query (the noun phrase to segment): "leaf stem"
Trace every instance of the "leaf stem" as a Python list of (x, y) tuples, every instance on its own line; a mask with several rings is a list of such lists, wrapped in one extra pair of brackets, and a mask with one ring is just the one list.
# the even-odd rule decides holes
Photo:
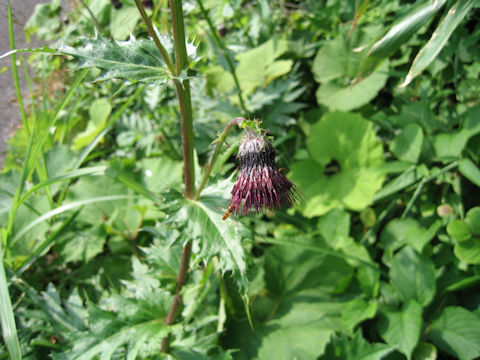
[(175, 73), (175, 69), (166, 50), (162, 44), (155, 31), (151, 20), (146, 13), (144, 8), (140, 0), (135, 0), (135, 3), (146, 26), (148, 31), (160, 53), (168, 68), (173, 75)]
[(231, 120), (226, 126), (224, 130), (220, 136), (213, 142), (216, 143), (216, 147), (212, 155), (209, 163), (206, 169), (201, 183), (198, 188), (194, 197), (194, 200), (197, 200), (201, 193), (207, 181), (212, 169), (214, 163), (216, 159), (220, 149), (225, 140), (226, 136), (228, 132), (232, 127), (236, 125), (238, 126), (241, 122), (245, 120), (243, 117), (238, 117)]
[(205, 9), (203, 5), (202, 0), (197, 0), (197, 4), (199, 5), (200, 9), (206, 20), (211, 32), (212, 36), (223, 54), (227, 63), (230, 72), (233, 77), (237, 90), (240, 106), (243, 112), (243, 115), (248, 117), (249, 113), (247, 109), (243, 98), (241, 89), (232, 59), (228, 53), (224, 44), (220, 37), (219, 37), (206, 9)]

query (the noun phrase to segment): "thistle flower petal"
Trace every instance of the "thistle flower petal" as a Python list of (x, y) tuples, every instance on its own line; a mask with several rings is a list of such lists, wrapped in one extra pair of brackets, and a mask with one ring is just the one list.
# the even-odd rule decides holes
[(301, 195), (297, 187), (287, 179), (282, 170), (278, 168), (275, 162), (275, 152), (272, 145), (268, 139), (251, 131), (247, 131), (242, 140), (237, 157), (239, 164), (239, 173), (235, 184), (232, 190), (229, 208), (232, 213), (246, 215), (249, 213), (259, 213), (266, 209), (273, 211), (279, 209), (288, 208), (294, 205)]

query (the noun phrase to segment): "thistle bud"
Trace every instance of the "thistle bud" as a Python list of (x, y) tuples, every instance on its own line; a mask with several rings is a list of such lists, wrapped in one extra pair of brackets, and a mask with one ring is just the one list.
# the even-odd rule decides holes
[(270, 141), (263, 135), (258, 134), (248, 129), (246, 133), (243, 137), (237, 157), (239, 164), (239, 173), (235, 184), (232, 190), (228, 211), (237, 214), (259, 213), (266, 209), (271, 211), (291, 207), (299, 199), (299, 191), (294, 184), (287, 179), (282, 170), (277, 167), (275, 161), (275, 151)]

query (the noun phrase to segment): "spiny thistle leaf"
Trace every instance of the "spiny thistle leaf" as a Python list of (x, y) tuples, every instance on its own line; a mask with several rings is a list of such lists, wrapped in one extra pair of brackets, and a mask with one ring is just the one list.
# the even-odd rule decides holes
[[(169, 73), (160, 53), (151, 39), (147, 40), (137, 40), (132, 35), (128, 41), (117, 41), (109, 40), (98, 34), (95, 38), (91, 39), (87, 38), (80, 38), (82, 46), (76, 48), (64, 45), (59, 48), (59, 52), (66, 55), (70, 55), (76, 58), (78, 62), (78, 68), (88, 68), (95, 67), (101, 69), (102, 73), (97, 80), (104, 80), (116, 78), (128, 80), (134, 82), (140, 82), (148, 84), (159, 85), (163, 84), (173, 76)], [(160, 39), (169, 54), (172, 49), (172, 44), (169, 38), (162, 36)]]

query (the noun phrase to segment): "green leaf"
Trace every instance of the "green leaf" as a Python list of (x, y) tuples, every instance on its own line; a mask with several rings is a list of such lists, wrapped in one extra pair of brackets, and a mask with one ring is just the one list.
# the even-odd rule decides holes
[(413, 163), (417, 163), (419, 156), (421, 152), (423, 140), (423, 134), (422, 130), (420, 126), (416, 124), (410, 124), (403, 128), (401, 133), (395, 137), (395, 139), (390, 143), (390, 148), (394, 155), (400, 160), (407, 161)]
[(480, 207), (476, 205), (476, 207), (470, 209), (467, 213), (465, 218), (465, 222), (469, 227), (469, 228), (474, 235), (475, 233), (475, 236), (480, 236)]
[(452, 220), (448, 224), (446, 229), (448, 234), (459, 241), (466, 241), (470, 239), (472, 235), (468, 225), (460, 220), (456, 219)]
[[(266, 286), (270, 293), (280, 297), (284, 297), (303, 289), (320, 288), (326, 292), (338, 292), (343, 291), (350, 282), (353, 273), (353, 269), (346, 260), (323, 253), (305, 249), (297, 245), (296, 238), (304, 238), (303, 234), (296, 233), (277, 235), (278, 239), (293, 244), (290, 246), (277, 246), (267, 249), (265, 256), (265, 276)], [(315, 248), (326, 248), (325, 244), (318, 238), (309, 239), (308, 244)]]
[(112, 294), (108, 300), (107, 309), (97, 308), (91, 305), (89, 309), (89, 317), (90, 329), (85, 332), (72, 334), (74, 341), (73, 348), (69, 351), (53, 357), (56, 359), (62, 359), (89, 360), (98, 356), (102, 359), (110, 360), (119, 349), (123, 350), (125, 359), (133, 360), (137, 358), (144, 358), (158, 353), (158, 347), (162, 338), (172, 330), (164, 324), (167, 313), (167, 298), (171, 298), (158, 290), (150, 293), (155, 294), (156, 300), (152, 295), (148, 302), (141, 299), (128, 298), (117, 294)]
[(424, 342), (420, 342), (415, 349), (413, 353), (413, 360), (436, 360), (437, 358), (437, 350), (435, 346), (429, 343)]
[(394, 256), (390, 270), (389, 275), (391, 283), (397, 291), (401, 299), (404, 301), (416, 300), (420, 305), (424, 306), (428, 305), (435, 295), (435, 270), (432, 261), (427, 257), (416, 252), (412, 247), (406, 246)]
[(414, 301), (406, 302), (401, 311), (386, 311), (379, 321), (379, 332), (383, 339), (389, 344), (394, 346), (410, 360), (412, 357), (412, 353), (418, 342), (420, 336), (422, 321), (422, 307)]
[(77, 134), (74, 140), (73, 146), (73, 150), (77, 150), (81, 149), (91, 143), (94, 139), (107, 125), (107, 120), (111, 112), (112, 108), (110, 102), (104, 98), (94, 100), (89, 109), (89, 118), (86, 129), (84, 131)]
[(459, 169), (460, 173), (464, 175), (466, 178), (479, 187), (480, 187), (480, 169), (469, 159), (463, 159), (459, 161)]
[[(168, 71), (158, 50), (152, 40), (137, 40), (132, 37), (127, 41), (122, 42), (110, 41), (98, 34), (95, 38), (91, 39), (85, 38), (81, 38), (82, 46), (77, 48), (70, 47), (64, 45), (59, 48), (59, 52), (66, 55), (70, 55), (76, 58), (78, 62), (78, 68), (90, 68), (95, 67), (103, 70), (98, 80), (104, 80), (116, 78), (121, 79), (125, 79), (134, 82), (140, 82), (148, 84), (160, 85), (165, 83), (169, 78)], [(165, 37), (159, 37), (167, 51), (172, 48), (171, 42)]]
[(442, 350), (451, 355), (461, 360), (468, 360), (480, 357), (480, 318), (466, 309), (459, 307), (446, 307), (438, 317), (432, 322), (431, 330), (428, 335), (429, 339)]
[[(305, 200), (302, 204), (301, 209), (306, 216), (311, 217), (324, 214), (336, 207), (344, 207), (352, 210), (359, 211), (371, 204), (373, 197), (383, 182), (384, 175), (377, 167), (383, 164), (383, 152), (381, 143), (377, 140), (371, 124), (359, 115), (350, 113), (334, 112), (326, 115), (312, 127), (311, 133), (307, 139), (307, 146), (313, 158), (292, 164), (290, 175), (291, 179), (305, 193)], [(325, 173), (325, 168), (331, 162), (334, 174)]]
[(480, 238), (474, 237), (470, 239), (465, 241), (459, 241), (455, 244), (454, 249), (454, 253), (457, 258), (462, 261), (468, 264), (476, 265), (480, 265)]
[(428, 42), (420, 51), (415, 58), (409, 71), (401, 87), (406, 86), (426, 68), (427, 68), (438, 55), (444, 47), (452, 34), (468, 13), (473, 5), (474, 0), (458, 0), (452, 6), (435, 30), (432, 36)]
[(435, 15), (437, 11), (441, 9), (447, 0), (432, 0), (434, 1), (421, 2), (407, 14), (393, 24), (389, 30), (377, 41), (373, 45), (369, 51), (362, 68), (361, 74), (364, 75), (368, 74), (375, 70), (380, 63), (386, 58), (391, 55), (403, 45), (407, 43), (413, 35)]
[(277, 78), (289, 72), (293, 65), (293, 60), (275, 60), (288, 50), (288, 41), (282, 36), (276, 36), (261, 45), (257, 47), (236, 55), (236, 58), (239, 62), (236, 71), (241, 88), (244, 95), (249, 95), (255, 91), (258, 87), (264, 87)]
[(447, 161), (458, 158), (461, 154), (466, 145), (469, 138), (471, 136), (469, 132), (465, 131), (458, 131), (456, 132), (444, 133), (438, 134), (434, 137), (433, 141), (433, 145), (435, 150), (436, 155), (443, 161)]
[(360, 331), (357, 331), (353, 338), (351, 340), (344, 335), (339, 336), (333, 335), (331, 342), (327, 347), (325, 354), (318, 359), (322, 360), (380, 360), (390, 353), (395, 350), (396, 347), (380, 343), (368, 343), (362, 336)]
[(368, 302), (362, 299), (354, 299), (345, 304), (342, 310), (342, 321), (349, 334), (353, 336), (353, 331), (355, 326), (359, 324), (365, 320), (370, 319), (374, 317), (377, 311), (378, 304), (376, 301)]
[[(16, 327), (14, 314), (8, 286), (7, 278), (5, 272), (3, 255), (2, 254), (0, 268), (0, 318), (2, 329), (2, 333), (5, 344), (8, 348), (9, 354), (12, 360), (20, 360), (22, 359)], [(2, 244), (6, 242), (6, 230), (0, 227), (0, 254), (4, 253)]]
[(114, 40), (125, 40), (130, 34), (134, 32), (136, 24), (140, 20), (141, 16), (139, 10), (134, 6), (129, 6), (125, 3), (120, 9), (111, 11), (110, 28), (110, 33)]
[(176, 211), (175, 220), (186, 225), (185, 234), (194, 241), (194, 248), (197, 247), (197, 256), (207, 263), (214, 256), (218, 257), (218, 268), (221, 272), (232, 271), (232, 272), (242, 291), (246, 290), (247, 285), (245, 255), (241, 242), (243, 237), (247, 234), (246, 229), (241, 223), (233, 218), (229, 218), (225, 221), (222, 219), (225, 207), (228, 202), (224, 197), (231, 186), (231, 182), (228, 179), (213, 186), (208, 187), (203, 190), (202, 195), (197, 201), (184, 198), (178, 193), (174, 196), (178, 202), (179, 209), (169, 211)]
[(75, 261), (79, 261), (86, 263), (98, 254), (103, 251), (107, 235), (102, 226), (97, 226), (87, 230), (77, 230), (72, 238), (69, 239), (61, 245), (58, 251), (63, 257), (65, 262)]
[(240, 348), (237, 359), (259, 359), (263, 360), (272, 359), (284, 360), (298, 359), (313, 360), (323, 353), (325, 347), (333, 333), (342, 329), (340, 317), (341, 304), (324, 295), (318, 290), (311, 290), (298, 293), (288, 298), (280, 299), (270, 318), (263, 322), (254, 323), (254, 331), (244, 322), (230, 328), (229, 337), (235, 342), (231, 347)]
[(408, 218), (406, 219), (400, 219), (396, 218), (398, 219), (394, 219), (387, 224), (380, 235), (380, 243), (384, 249), (390, 248), (394, 251), (399, 248), (405, 243), (404, 236), (407, 230), (413, 227), (417, 227), (418, 223), (416, 220)]
[(316, 54), (312, 67), (312, 71), (316, 81), (321, 84), (316, 93), (317, 102), (326, 106), (331, 110), (338, 110), (347, 111), (355, 109), (367, 103), (373, 99), (384, 85), (388, 77), (388, 64), (386, 63), (379, 69), (366, 78), (356, 82), (352, 81), (358, 72), (361, 63), (365, 55), (365, 51), (353, 51), (368, 43), (372, 35), (366, 32), (357, 30), (352, 37), (347, 40), (347, 36), (341, 36), (325, 42)]

